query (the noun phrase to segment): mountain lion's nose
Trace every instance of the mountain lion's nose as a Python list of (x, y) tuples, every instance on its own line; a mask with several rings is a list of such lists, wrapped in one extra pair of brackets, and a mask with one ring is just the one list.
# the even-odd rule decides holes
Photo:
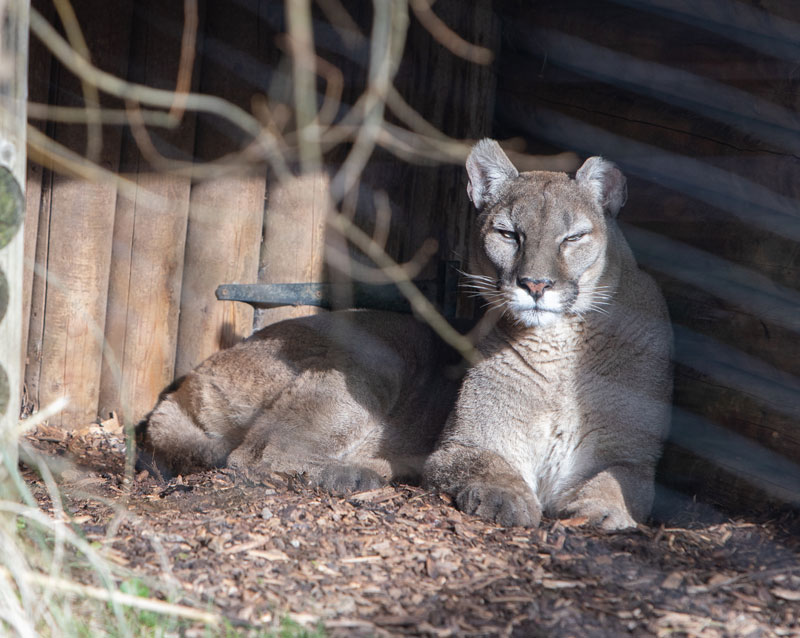
[(541, 298), (544, 293), (544, 291), (550, 288), (555, 284), (551, 279), (533, 279), (525, 277), (525, 278), (518, 278), (518, 284), (522, 287), (527, 289), (535, 300)]

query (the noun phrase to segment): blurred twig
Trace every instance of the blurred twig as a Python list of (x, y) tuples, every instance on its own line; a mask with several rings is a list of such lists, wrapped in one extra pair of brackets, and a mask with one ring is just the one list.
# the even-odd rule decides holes
[(396, 262), (364, 232), (350, 220), (340, 214), (332, 214), (329, 219), (329, 226), (344, 236), (371, 259), (396, 285), (409, 302), (415, 313), (430, 326), (443, 340), (460, 353), (465, 360), (472, 364), (476, 363), (480, 357), (472, 342), (454, 329), (414, 284), (403, 267)]
[[(75, 52), (69, 45), (35, 9), (30, 9), (30, 21), (31, 29), (59, 60), (76, 75), (86, 78), (100, 89), (121, 98), (164, 108), (171, 108), (175, 98), (174, 92), (128, 82), (95, 67)], [(219, 97), (192, 93), (187, 93), (185, 107), (192, 110), (215, 114), (228, 120), (250, 134), (263, 152), (265, 157), (279, 176), (288, 174), (288, 168), (272, 136), (262, 128), (258, 120), (237, 106)]]
[(321, 152), (319, 147), (318, 132), (314, 124), (317, 117), (316, 92), (316, 59), (314, 48), (310, 0), (285, 0), (288, 29), (288, 42), (292, 55), (292, 63), (296, 126), (297, 131), (301, 165), (304, 172), (310, 174), (318, 171), (321, 164)]
[[(86, 123), (95, 119), (103, 124), (116, 125), (126, 125), (130, 123), (129, 112), (121, 109), (90, 107), (70, 107), (28, 102), (27, 107), (27, 115), (29, 120), (37, 120), (58, 121), (68, 123)], [(166, 128), (174, 128), (178, 123), (176, 119), (167, 113), (160, 111), (141, 109), (139, 115), (144, 123), (154, 126)]]
[[(219, 615), (185, 606), (171, 603), (151, 598), (146, 598), (121, 592), (110, 588), (106, 589), (80, 584), (74, 581), (41, 574), (29, 570), (23, 574), (24, 580), (45, 590), (56, 590), (67, 593), (76, 594), (115, 604), (203, 622), (210, 625), (220, 625), (223, 619)], [(8, 576), (8, 571), (0, 566), (0, 572), (4, 576)]]
[(191, 87), (192, 73), (196, 51), (196, 43), (198, 26), (199, 22), (197, 0), (184, 0), (184, 25), (182, 35), (179, 68), (177, 76), (174, 102), (170, 108), (169, 114), (176, 119), (181, 120), (186, 107), (186, 96), (190, 91)]
[(407, 5), (405, 1), (399, 0), (389, 3), (378, 0), (374, 0), (373, 5), (374, 10), (367, 89), (363, 97), (364, 120), (358, 130), (352, 150), (331, 183), (331, 191), (335, 202), (339, 201), (355, 184), (375, 146), (379, 137), (384, 114), (386, 99), (403, 51), (408, 23)]
[(410, 0), (411, 7), (419, 21), (440, 44), (456, 55), (474, 63), (485, 65), (491, 63), (494, 57), (492, 51), (484, 47), (472, 44), (463, 39), (445, 24), (431, 9), (432, 2), (428, 0)]

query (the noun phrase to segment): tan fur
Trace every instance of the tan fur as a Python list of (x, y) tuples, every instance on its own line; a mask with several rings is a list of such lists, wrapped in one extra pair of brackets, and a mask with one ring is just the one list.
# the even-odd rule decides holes
[(426, 484), (451, 493), (462, 510), (509, 525), (537, 525), (542, 513), (582, 517), (606, 529), (623, 529), (647, 518), (652, 502), (654, 469), (669, 422), (671, 387), (670, 362), (671, 332), (664, 302), (652, 280), (639, 270), (614, 218), (626, 199), (625, 178), (614, 165), (599, 158), (589, 158), (573, 180), (564, 174), (541, 172), (519, 174), (496, 143), (486, 139), (475, 146), (467, 163), (470, 197), (481, 212), (473, 250), (472, 287), (485, 297), (500, 321), (479, 346), (485, 359), (468, 372), (437, 449), (425, 467)]
[(147, 419), (138, 427), (139, 466), (167, 476), (225, 464), (262, 471), (304, 472), (315, 483), (336, 491), (368, 489), (392, 478), (418, 478), (455, 398), (456, 381), (449, 379), (441, 347), (429, 329), (407, 316), (371, 311), (348, 311), (285, 321), (265, 328), (238, 345), (213, 355), (195, 370), (169, 387)]

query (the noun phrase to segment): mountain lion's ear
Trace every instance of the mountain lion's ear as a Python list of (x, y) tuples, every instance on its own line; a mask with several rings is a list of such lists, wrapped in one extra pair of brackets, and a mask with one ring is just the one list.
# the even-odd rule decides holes
[(589, 157), (576, 174), (576, 181), (587, 187), (601, 207), (613, 217), (617, 216), (619, 210), (625, 203), (627, 199), (627, 191), (626, 178), (615, 164), (600, 157)]
[(480, 210), (488, 203), (493, 203), (497, 196), (500, 188), (503, 183), (518, 176), (518, 172), (496, 141), (489, 139), (483, 139), (474, 146), (466, 162), (466, 168), (469, 180), (467, 191), (470, 198), (476, 208)]

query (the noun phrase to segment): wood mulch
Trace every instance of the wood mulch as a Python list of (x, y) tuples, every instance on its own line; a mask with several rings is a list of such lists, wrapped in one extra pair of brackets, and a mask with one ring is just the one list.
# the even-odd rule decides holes
[[(796, 513), (782, 513), (767, 521), (709, 519), (689, 502), (680, 525), (666, 520), (627, 534), (602, 534), (582, 526), (582, 520), (545, 520), (539, 529), (501, 528), (458, 512), (448, 498), (406, 485), (391, 486), (341, 499), (307, 487), (301, 477), (280, 476), (260, 477), (220, 470), (186, 476), (165, 485), (142, 473), (128, 486), (124, 480), (124, 442), (114, 420), (71, 433), (41, 425), (26, 438), (31, 446), (55, 458), (71, 457), (76, 465), (58, 469), (65, 504), (87, 538), (104, 546), (109, 557), (147, 579), (180, 585), (182, 601), (211, 608), (239, 626), (268, 625), (283, 615), (310, 626), (323, 625), (327, 636), (657, 636), (661, 637), (800, 636), (800, 522)], [(50, 508), (47, 490), (34, 472), (23, 466), (25, 476), (44, 509)]]

